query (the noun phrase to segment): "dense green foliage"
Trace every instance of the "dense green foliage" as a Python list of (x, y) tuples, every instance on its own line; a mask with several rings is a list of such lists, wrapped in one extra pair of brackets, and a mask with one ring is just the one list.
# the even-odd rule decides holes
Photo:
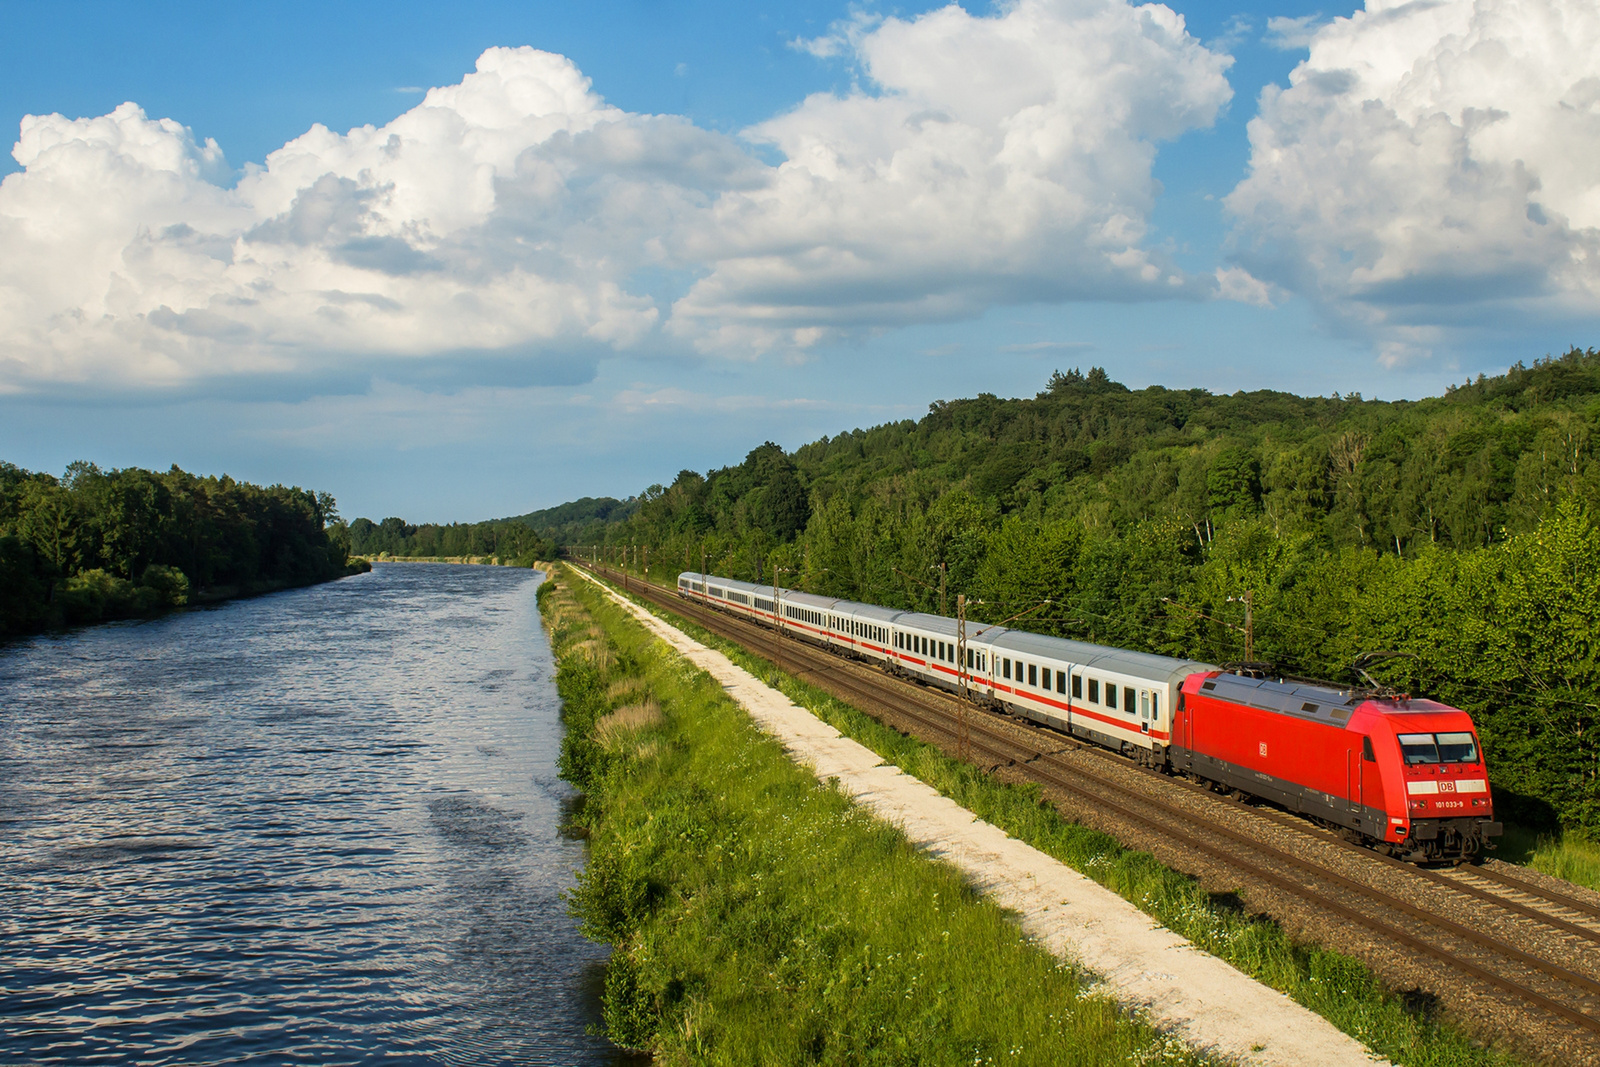
[(378, 524), (359, 517), (348, 526), (352, 554), (364, 556), (387, 555), (393, 557), (491, 557), (525, 566), (554, 554), (554, 543), (519, 520), (493, 520), (476, 523), (464, 523), (412, 525), (397, 517), (388, 517)]
[(972, 618), (995, 621), (1032, 608), (1027, 629), (1226, 663), (1244, 659), (1242, 594), (1253, 593), (1255, 656), (1300, 674), (1350, 681), (1353, 658), (1366, 651), (1398, 650), (1385, 680), (1469, 709), (1480, 724), (1502, 810), (1520, 819), (1600, 830), (1600, 463), (1600, 352), (1576, 350), (1418, 402), (1301, 397), (1265, 391), (1216, 397), (1202, 390), (1126, 389), (1099, 371), (1053, 375), (1047, 390), (1028, 400), (988, 396), (934, 404), (927, 417), (824, 438), (788, 456), (768, 443), (741, 464), (645, 490), (636, 513), (590, 537), (618, 559), (620, 546), (647, 545), (658, 569), (700, 569), (889, 605), (954, 613), (956, 593), (968, 596)]
[(174, 467), (163, 474), (136, 468), (104, 471), (89, 463), (73, 463), (61, 479), (0, 462), (0, 637), (50, 627), (150, 614), (187, 603), (192, 598), (208, 598), (321, 581), (348, 573), (348, 540), (331, 496), (278, 485), (265, 488), (224, 477), (199, 477)]
[(1503, 1033), (1480, 1030), (1486, 1042), (1473, 1040), (1455, 1021), (1438, 1017), (1436, 1006), (1387, 990), (1377, 976), (1359, 961), (1327, 949), (1296, 943), (1277, 923), (1257, 913), (1231, 894), (1211, 895), (1195, 879), (1163, 866), (1151, 854), (1125, 849), (1107, 834), (1067, 820), (1034, 783), (1003, 781), (877, 720), (808, 683), (679, 617), (671, 621), (696, 639), (716, 649), (841, 732), (997, 827), (1067, 864), (1125, 898), (1165, 926), (1260, 981), (1292, 997), (1394, 1063), (1417, 1067), (1508, 1067), (1525, 1061), (1505, 1045)]
[(595, 498), (585, 497), (574, 501), (512, 518), (560, 544), (573, 543), (587, 540), (589, 535), (603, 530), (605, 524), (624, 520), (636, 510), (639, 502), (636, 498), (621, 501), (608, 497)]
[(1193, 1064), (1196, 1058), (1179, 1043), (1125, 1017), (1109, 1000), (1086, 994), (1076, 973), (1030, 942), (1001, 909), (975, 896), (955, 870), (919, 854), (896, 829), (873, 819), (789, 760), (777, 743), (759, 733), (721, 688), (586, 587), (575, 592), (545, 585), (540, 603), (557, 649), (565, 735), (562, 769), (587, 795), (575, 821), (589, 834), (589, 858), (571, 899), (586, 934), (615, 946), (605, 977), (604, 1016), (608, 1034), (620, 1044), (653, 1050), (659, 1063)]

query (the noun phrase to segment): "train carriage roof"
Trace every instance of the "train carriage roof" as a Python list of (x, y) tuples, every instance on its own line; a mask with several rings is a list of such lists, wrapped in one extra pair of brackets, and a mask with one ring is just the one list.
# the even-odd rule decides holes
[(998, 649), (1062, 661), (1083, 667), (1142, 678), (1155, 682), (1178, 684), (1187, 675), (1218, 670), (1215, 666), (1196, 661), (1120, 649), (1069, 639), (1036, 634), (1020, 630), (1009, 630), (993, 640), (992, 645)]
[(864, 603), (839, 600), (834, 603), (830, 610), (837, 614), (886, 624), (894, 622), (898, 617), (905, 615), (903, 611)]
[(842, 602), (837, 598), (807, 593), (790, 589), (780, 589), (781, 600), (785, 603), (809, 608), (820, 611), (829, 611)]
[[(957, 620), (937, 615), (915, 612), (901, 612), (894, 621), (896, 626), (903, 629), (912, 629), (928, 633), (955, 638), (959, 637)], [(967, 624), (969, 643), (975, 643), (972, 636), (975, 625), (970, 619)]]
[(744, 592), (753, 595), (764, 595), (770, 599), (772, 591), (772, 586), (739, 580), (720, 577), (713, 575), (707, 575), (707, 581), (714, 584), (720, 588)]

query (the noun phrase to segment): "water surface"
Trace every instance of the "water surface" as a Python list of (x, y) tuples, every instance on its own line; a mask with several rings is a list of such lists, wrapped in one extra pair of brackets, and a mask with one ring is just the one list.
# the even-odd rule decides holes
[(142, 622), (108, 625), (0, 648), (0, 1060), (73, 1063), (418, 1062), (586, 1064), (612, 1062), (608, 1043), (585, 1032), (595, 1020), (594, 977), (605, 950), (581, 939), (560, 898), (583, 859), (582, 846), (558, 832), (571, 792), (555, 775), (560, 732), (550, 650), (537, 621), (534, 572), (500, 568), (395, 563), (335, 583)]

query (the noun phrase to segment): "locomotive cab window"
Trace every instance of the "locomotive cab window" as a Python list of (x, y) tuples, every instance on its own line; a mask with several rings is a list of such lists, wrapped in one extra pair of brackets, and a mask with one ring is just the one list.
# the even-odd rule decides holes
[(1467, 732), (1440, 732), (1436, 736), (1441, 761), (1448, 763), (1477, 763), (1478, 759), (1475, 741), (1472, 734)]
[(1397, 734), (1401, 747), (1405, 765), (1436, 764), (1440, 762), (1437, 745), (1433, 734)]

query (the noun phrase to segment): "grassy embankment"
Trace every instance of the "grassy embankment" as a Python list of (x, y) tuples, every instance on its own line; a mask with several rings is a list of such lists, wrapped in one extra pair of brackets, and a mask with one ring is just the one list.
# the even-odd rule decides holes
[(1483, 1048), (1452, 1020), (1416, 1011), (1404, 997), (1391, 993), (1363, 963), (1335, 952), (1295, 943), (1277, 924), (1207, 893), (1194, 879), (1165, 867), (1149, 854), (1123, 848), (1111, 836), (1068, 821), (1033, 786), (1003, 783), (927, 744), (908, 738), (822, 691), (781, 672), (767, 662), (679, 617), (672, 621), (703, 643), (720, 651), (827, 722), (988, 821), (1112, 889), (1169, 928), (1263, 982), (1282, 991), (1397, 1064), (1434, 1067), (1449, 1065), (1507, 1065), (1525, 1062), (1508, 1050)]
[(898, 831), (866, 816), (846, 797), (789, 760), (777, 743), (760, 732), (712, 679), (683, 660), (585, 582), (560, 573), (539, 592), (557, 656), (566, 727), (561, 772), (587, 795), (576, 821), (589, 836), (589, 859), (570, 901), (587, 935), (615, 946), (605, 977), (604, 1016), (607, 1033), (621, 1045), (651, 1049), (663, 1063), (1194, 1063), (1194, 1055), (1093, 993), (1082, 976), (1027, 940), (1003, 911), (972, 894), (956, 871), (917, 852)]
[(1508, 824), (1496, 854), (1496, 858), (1529, 866), (1546, 874), (1600, 891), (1600, 844), (1575, 831), (1547, 834)]

